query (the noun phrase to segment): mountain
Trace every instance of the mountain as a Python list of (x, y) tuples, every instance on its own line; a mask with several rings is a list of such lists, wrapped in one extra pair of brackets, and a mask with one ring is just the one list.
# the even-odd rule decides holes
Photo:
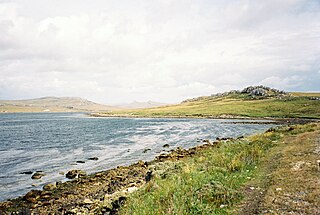
[(169, 105), (165, 103), (161, 103), (152, 101), (142, 102), (135, 101), (131, 103), (117, 105), (117, 107), (120, 107), (126, 109), (135, 109), (150, 108), (164, 106)]
[(114, 110), (120, 108), (99, 104), (85, 99), (74, 97), (43, 97), (41, 98), (30, 99), (22, 100), (0, 100), (0, 112), (70, 112), (91, 111), (109, 111)]

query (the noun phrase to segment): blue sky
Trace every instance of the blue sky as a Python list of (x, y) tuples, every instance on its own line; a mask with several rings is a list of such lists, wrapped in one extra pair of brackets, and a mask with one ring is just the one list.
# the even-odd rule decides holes
[(120, 0), (108, 1), (98, 0), (93, 2), (88, 0), (0, 0), (0, 99), (20, 99), (47, 96), (76, 96), (108, 104), (128, 102), (135, 100), (143, 101), (152, 100), (171, 103), (179, 102), (183, 99), (261, 84), (289, 91), (320, 91), (320, 1), (310, 0), (275, 0), (255, 1), (245, 0), (229, 1), (205, 0), (201, 1), (185, 0), (154, 0), (124, 1)]

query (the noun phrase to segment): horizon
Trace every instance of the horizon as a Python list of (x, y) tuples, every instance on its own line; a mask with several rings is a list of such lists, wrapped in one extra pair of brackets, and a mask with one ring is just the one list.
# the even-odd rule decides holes
[(0, 0), (0, 100), (21, 100), (51, 96), (60, 97), (79, 97), (98, 103), (111, 105), (139, 101), (154, 101), (164, 103), (175, 104), (187, 99), (243, 88), (252, 85), (264, 85), (290, 92), (320, 92), (320, 2), (312, 0), (260, 1), (235, 0), (227, 2), (218, 0), (182, 1), (154, 1), (140, 0), (134, 3), (128, 0), (96, 1), (94, 5), (87, 0), (54, 1), (44, 0), (23, 1), (19, 0)]

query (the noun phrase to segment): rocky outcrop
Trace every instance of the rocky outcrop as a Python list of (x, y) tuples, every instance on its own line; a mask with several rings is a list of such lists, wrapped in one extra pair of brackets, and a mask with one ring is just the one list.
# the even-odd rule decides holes
[(245, 95), (253, 99), (260, 99), (274, 97), (278, 98), (289, 97), (290, 95), (284, 91), (283, 91), (261, 85), (259, 86), (251, 86), (247, 87), (242, 90), (232, 90), (228, 92), (213, 94), (211, 96), (201, 97), (190, 99), (184, 101), (181, 103), (198, 101), (208, 98), (215, 98), (231, 96), (237, 96)]
[(261, 86), (251, 86), (244, 88), (241, 92), (241, 94), (247, 94), (253, 97), (277, 97), (286, 96), (287, 94), (286, 92), (279, 90), (264, 86), (260, 85)]

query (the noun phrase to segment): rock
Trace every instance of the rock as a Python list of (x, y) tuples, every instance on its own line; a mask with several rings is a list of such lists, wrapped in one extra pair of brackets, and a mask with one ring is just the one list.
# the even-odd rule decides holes
[(144, 149), (143, 152), (144, 153), (145, 153), (151, 150), (152, 149), (146, 148), (148, 149)]
[(93, 160), (96, 161), (100, 159), (97, 157), (93, 157), (89, 158), (89, 160)]
[(82, 170), (71, 170), (66, 174), (66, 178), (71, 179), (73, 179), (77, 177), (80, 178), (86, 176), (86, 172)]
[(136, 187), (129, 187), (127, 190), (128, 193), (131, 193), (139, 189)]
[(127, 198), (123, 196), (120, 196), (122, 197), (118, 197), (120, 198), (118, 199), (113, 202), (112, 203), (112, 207), (115, 212), (118, 210), (116, 209), (119, 209), (125, 202)]
[(42, 191), (38, 190), (32, 190), (30, 191), (22, 198), (31, 203), (37, 203), (37, 202), (40, 197)]
[(92, 204), (94, 202), (89, 199), (84, 199), (83, 204)]
[(151, 149), (145, 149), (144, 148), (143, 153), (148, 153), (146, 152), (151, 151)]
[(62, 172), (59, 172), (60, 175), (64, 175), (66, 173)]
[(66, 214), (70, 215), (74, 215), (73, 214), (75, 215), (78, 214), (78, 210), (79, 209), (75, 208), (73, 209), (72, 209), (66, 212)]
[(24, 172), (19, 173), (21, 174), (32, 174), (34, 172), (30, 171), (26, 171)]
[(209, 144), (211, 144), (211, 143), (209, 139), (205, 139), (201, 141)]
[(164, 144), (163, 146), (164, 148), (168, 148), (169, 146), (169, 144)]
[(33, 179), (41, 179), (44, 175), (45, 177), (45, 174), (38, 172), (34, 173), (31, 177)]
[(52, 184), (47, 184), (43, 186), (43, 189), (46, 190), (52, 190), (56, 188), (56, 184), (54, 183)]
[(78, 170), (73, 170), (69, 171), (66, 175), (66, 178), (71, 179), (76, 178), (78, 175)]
[(150, 171), (148, 171), (145, 177), (146, 182), (149, 182), (153, 177), (153, 173), (152, 175), (153, 171), (152, 170)]
[(78, 160), (80, 161), (76, 161), (76, 163), (85, 163), (85, 161), (84, 161)]

